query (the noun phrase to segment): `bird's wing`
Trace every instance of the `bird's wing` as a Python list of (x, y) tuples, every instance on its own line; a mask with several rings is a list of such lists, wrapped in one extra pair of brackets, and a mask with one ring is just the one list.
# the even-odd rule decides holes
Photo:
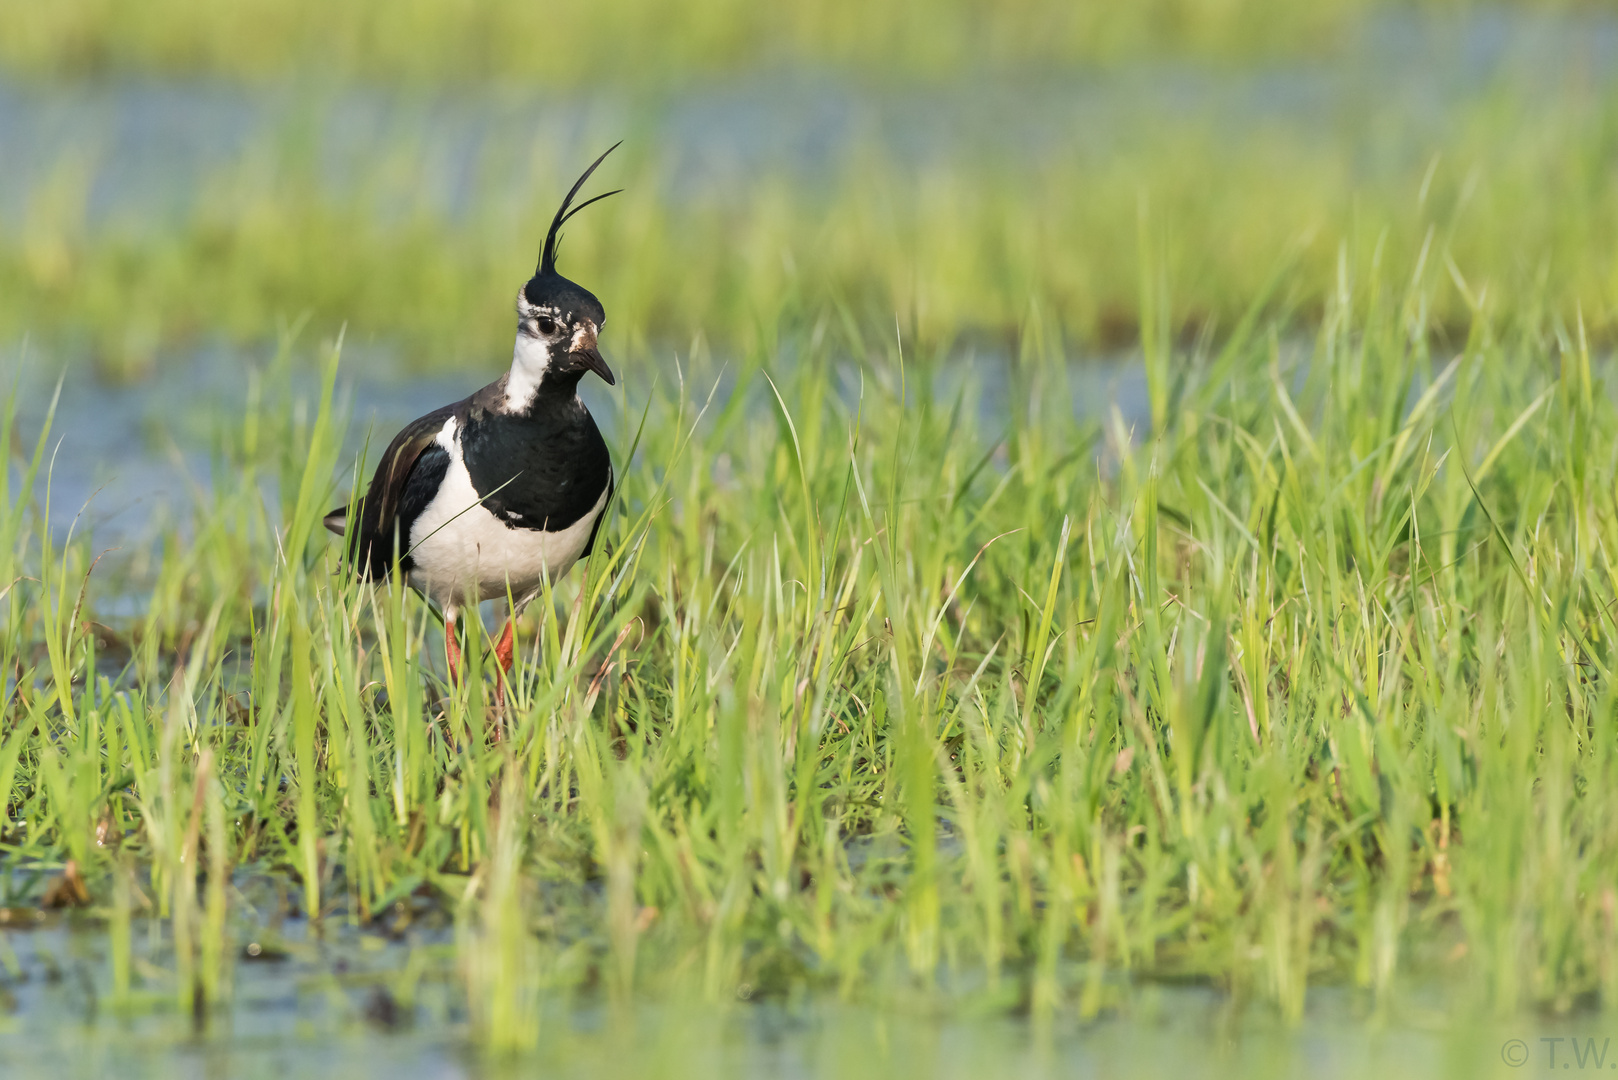
[(428, 451), (447, 420), (466, 408), (464, 400), (433, 411), (411, 422), (398, 433), (383, 453), (365, 495), (359, 500), (356, 508), (359, 515), (357, 526), (348, 531), (348, 507), (341, 507), (326, 516), (325, 525), (334, 533), (350, 532), (349, 554), (364, 576), (385, 577), (392, 565), (393, 536), (403, 509), (410, 518), (421, 509), (404, 506), (408, 482), (424, 452)]
[[(385, 577), (392, 567), (395, 532), (401, 545), (408, 544), (409, 525), (435, 495), (448, 464), (448, 455), (435, 447), (435, 439), (452, 416), (463, 425), (487, 411), (497, 410), (504, 401), (507, 374), (468, 397), (427, 414), (404, 426), (384, 451), (365, 495), (359, 502), (359, 526), (351, 531), (350, 554), (365, 575), (375, 578)], [(333, 511), (326, 519), (327, 528), (340, 534), (347, 526), (347, 507)]]
[(463, 401), (436, 410), (410, 423), (396, 435), (382, 455), (365, 498), (368, 515), (374, 506), (376, 535), (390, 533), (399, 515), (408, 480), (422, 453), (432, 446), (447, 421), (466, 405)]
[(465, 410), (465, 415), (476, 421), (481, 421), (487, 413), (505, 412), (509, 372), (477, 391), (460, 404)]

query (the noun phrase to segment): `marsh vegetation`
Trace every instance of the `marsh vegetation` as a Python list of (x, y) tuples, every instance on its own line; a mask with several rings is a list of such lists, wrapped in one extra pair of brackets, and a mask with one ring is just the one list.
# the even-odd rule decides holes
[[(693, 170), (667, 137), (675, 81), (530, 120), (523, 142), (470, 139), (457, 187), (434, 187), (432, 126), (414, 144), (382, 122), (333, 159), (351, 86), (278, 97), (230, 156), (185, 173), (195, 197), (159, 213), (96, 196), (100, 165), (71, 147), (0, 198), (0, 320), (24, 378), (1, 420), (0, 543), (4, 903), (0, 974), (22, 1030), (48, 1014), (70, 1034), (33, 1043), (0, 1035), (14, 1061), (82, 1044), (163, 1070), (177, 1053), (243, 1067), (314, 1044), (306, 1068), (352, 1068), (358, 1030), (367, 1067), (499, 1068), (530, 1053), (572, 1072), (796, 1069), (806, 1074), (1092, 1068), (1474, 1074), (1500, 1060), (1501, 1025), (1599, 1024), (1618, 997), (1618, 701), (1614, 698), (1618, 408), (1610, 390), (1615, 234), (1610, 20), (1501, 14), (1574, 56), (1557, 71), (1465, 49), (1428, 84), (1394, 63), (1386, 98), (1352, 75), (1388, 46), (1375, 27), (1487, 44), (1490, 21), (1326, 6), (1310, 19), (1367, 36), (1351, 48), (1264, 18), (1269, 6), (1186, 4), (1101, 38), (1083, 27), (1029, 44), (1009, 6), (1007, 55), (1119, 65), (1091, 91), (1031, 89), (985, 60), (1005, 101), (1028, 100), (1047, 143), (1023, 156), (974, 151), (1020, 130), (985, 113), (930, 148), (874, 137), (917, 118), (872, 88), (874, 126), (812, 169), (768, 144), (730, 172)], [(497, 713), (474, 622), (463, 684), (445, 680), (440, 626), (417, 597), (348, 580), (319, 521), (385, 438), (343, 372), (345, 348), (413, 375), (489, 380), (509, 356), (510, 297), (533, 263), (534, 190), (550, 192), (604, 115), (646, 133), (613, 184), (630, 190), (568, 235), (569, 271), (605, 299), (619, 390), (599, 393), (621, 482), (600, 550), (529, 611), (512, 707)], [(183, 429), (208, 462), (188, 498), (111, 543), (49, 484), (78, 435), (49, 416), (39, 370), (126, 387), (203, 354), (239, 365), (239, 391), (184, 419), (153, 406), (161, 442)], [(6, 10), (14, 102), (41, 109), (80, 72), (234, 76), (239, 39), (166, 4), (129, 38), (100, 36), (93, 3)], [(259, 81), (329, 60), (336, 81), (391, 71), (417, 94), (477, 53), (496, 82), (522, 66), (460, 39), (399, 54), (312, 34), (296, 6), (244, 75)], [(801, 62), (859, 63), (896, 28), (855, 43), (799, 27)], [(1115, 408), (1081, 373), (1102, 354), (1139, 375), (1139, 401)], [(1283, 65), (1283, 108), (1253, 113), (1244, 81), (1242, 64)], [(664, 60), (711, 72), (745, 39), (688, 39)], [(1172, 78), (1240, 90), (1197, 111), (1151, 95)], [(895, 68), (912, 81), (955, 55), (942, 37)], [(297, 1021), (255, 1028), (270, 984)], [(1413, 1030), (1425, 1041), (1366, 1052), (1362, 1035)], [(387, 31), (430, 36), (436, 7)], [(452, 115), (513, 106), (475, 95)]]

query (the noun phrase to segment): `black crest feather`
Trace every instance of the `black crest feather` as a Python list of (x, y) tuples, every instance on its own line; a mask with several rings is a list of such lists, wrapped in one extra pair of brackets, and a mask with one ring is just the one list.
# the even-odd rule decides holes
[(621, 144), (621, 139), (594, 161), (576, 181), (563, 200), (550, 226), (536, 271), (536, 276), (540, 276), (555, 273), (555, 267), (560, 228), (576, 213), (595, 202), (622, 191), (619, 189), (595, 196), (575, 206), (570, 205), (582, 186), (609, 154)]

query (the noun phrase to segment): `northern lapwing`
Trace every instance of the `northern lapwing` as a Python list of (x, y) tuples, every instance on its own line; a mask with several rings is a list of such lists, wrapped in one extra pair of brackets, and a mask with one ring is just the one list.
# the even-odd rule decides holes
[(616, 379), (597, 348), (606, 313), (597, 297), (556, 271), (559, 230), (574, 214), (616, 190), (573, 205), (573, 198), (617, 143), (587, 168), (565, 197), (550, 226), (535, 273), (515, 298), (518, 321), (511, 370), (464, 400), (440, 408), (407, 425), (389, 444), (363, 497), (323, 518), (328, 530), (348, 538), (347, 553), (360, 576), (381, 581), (397, 566), (411, 586), (441, 608), (445, 624), (446, 652), (451, 678), (458, 681), (461, 659), (455, 624), (464, 607), (508, 595), (513, 600), (496, 650), (501, 686), (512, 664), (515, 619), (525, 605), (593, 549), (615, 483), (608, 448), (576, 388), (586, 372), (593, 371), (611, 385)]

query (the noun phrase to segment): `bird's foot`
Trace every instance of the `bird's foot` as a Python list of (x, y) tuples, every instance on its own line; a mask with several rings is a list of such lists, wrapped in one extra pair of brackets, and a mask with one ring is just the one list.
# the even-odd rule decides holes
[(509, 698), (505, 677), (497, 666), (496, 673), (496, 685), (487, 727), (490, 742), (497, 743), (503, 741), (503, 733), (507, 720), (507, 707)]

